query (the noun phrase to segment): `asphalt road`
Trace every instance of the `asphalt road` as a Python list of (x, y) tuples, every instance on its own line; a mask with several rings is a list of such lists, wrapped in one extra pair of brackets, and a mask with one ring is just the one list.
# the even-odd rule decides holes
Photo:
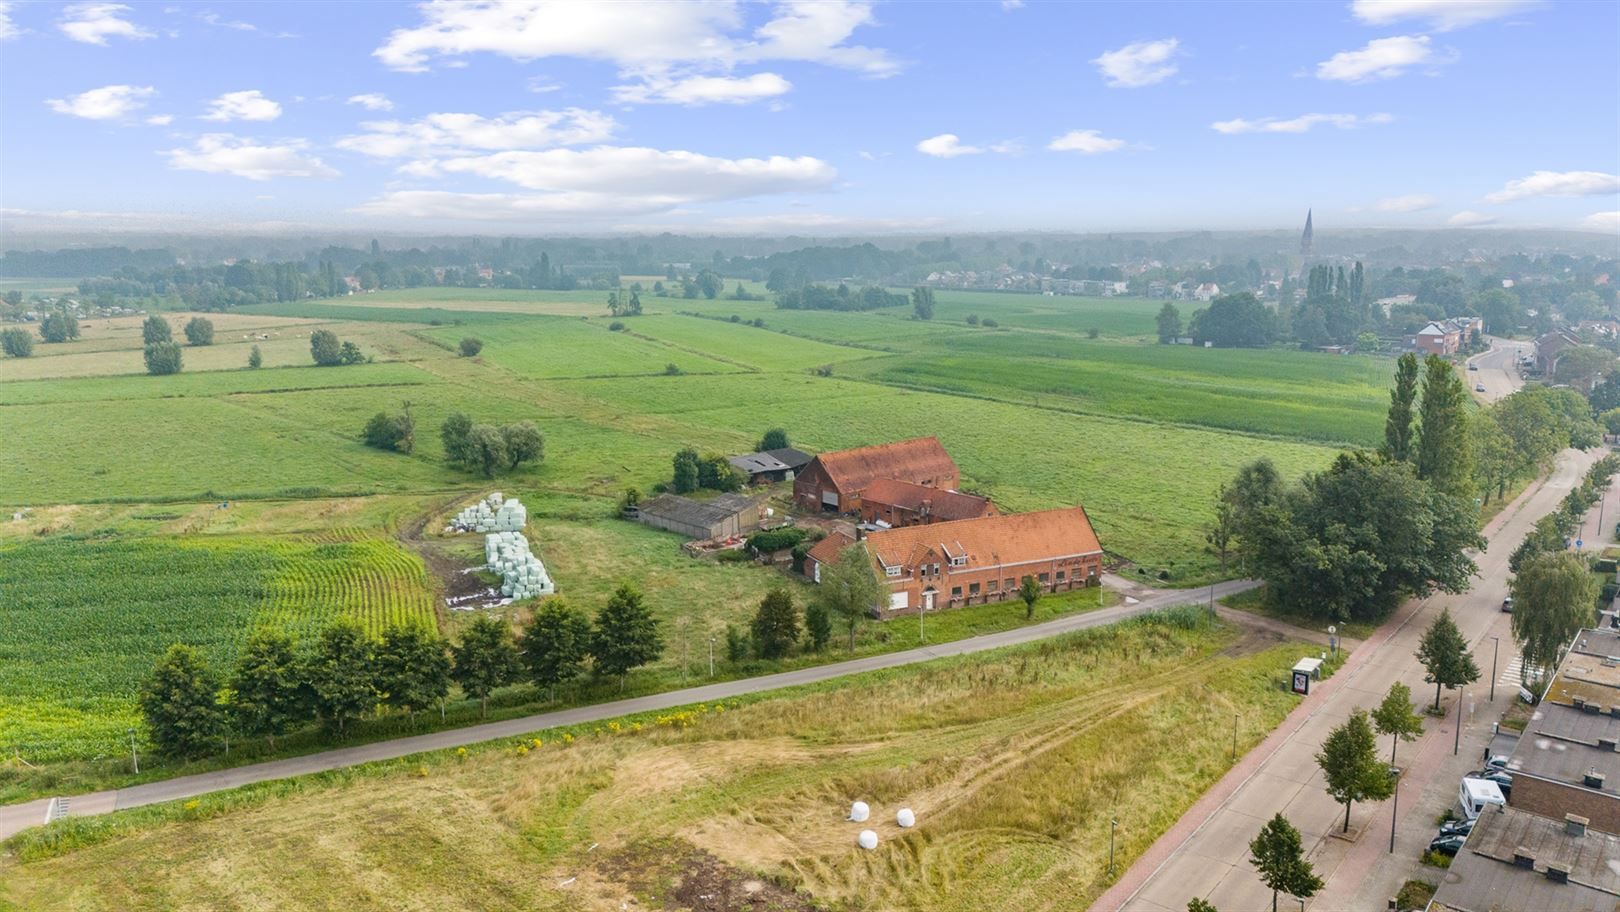
[(1467, 363), (1476, 369), (1465, 369), (1463, 376), (1474, 396), (1485, 402), (1493, 402), (1505, 397), (1518, 389), (1524, 383), (1517, 369), (1518, 358), (1532, 353), (1533, 343), (1487, 337), (1491, 344), (1491, 350), (1468, 359)]
[[(1211, 586), (1199, 589), (1160, 592), (1132, 603), (982, 636), (764, 676), (748, 678), (356, 746), (154, 782), (119, 789), (68, 797), (68, 813), (72, 816), (93, 815), (191, 797), (252, 784), (505, 738), (515, 738), (558, 726), (573, 725), (815, 683), (849, 675), (990, 650), (1105, 625), (1171, 605), (1202, 602), (1211, 597)], [(0, 807), (0, 839), (45, 822), (50, 802), (43, 800)], [(1257, 586), (1254, 581), (1230, 581), (1214, 585), (1213, 594), (1216, 599)]]

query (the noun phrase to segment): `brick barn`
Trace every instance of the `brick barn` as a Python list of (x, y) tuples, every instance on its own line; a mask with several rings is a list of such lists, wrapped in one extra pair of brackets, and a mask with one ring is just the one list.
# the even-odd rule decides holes
[(893, 479), (929, 488), (952, 490), (959, 484), (960, 471), (935, 436), (931, 436), (860, 448), (819, 454), (794, 478), (795, 503), (803, 510), (843, 513), (859, 512), (862, 492), (877, 479)]
[[(1035, 576), (1044, 592), (1058, 592), (1100, 584), (1103, 550), (1083, 508), (1075, 507), (1025, 513), (997, 515), (870, 532), (864, 542), (880, 577), (889, 585), (889, 602), (879, 610), (879, 617), (1016, 599), (1023, 576)], [(820, 564), (836, 557), (837, 546), (830, 546), (820, 555), (812, 551), (805, 570), (814, 579), (819, 579)]]
[(976, 518), (997, 514), (994, 504), (986, 497), (939, 489), (888, 478), (872, 481), (862, 492), (859, 511), (862, 521), (869, 523), (884, 523), (892, 527), (901, 527)]

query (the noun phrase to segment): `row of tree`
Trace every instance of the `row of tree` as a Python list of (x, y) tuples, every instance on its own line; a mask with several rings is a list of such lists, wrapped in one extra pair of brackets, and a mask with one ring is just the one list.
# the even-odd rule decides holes
[(588, 673), (624, 682), (629, 672), (658, 658), (664, 646), (656, 622), (637, 589), (622, 584), (592, 620), (558, 597), (541, 602), (517, 639), (506, 621), (484, 614), (472, 621), (458, 642), (450, 646), (426, 628), (410, 625), (390, 627), (375, 641), (350, 619), (336, 620), (303, 649), (285, 632), (269, 629), (254, 632), (244, 644), (228, 676), (215, 673), (200, 650), (188, 644), (173, 644), (141, 685), (138, 701), (151, 742), (164, 754), (187, 759), (216, 751), (231, 738), (265, 738), (273, 751), (275, 739), (317, 723), (341, 739), (359, 719), (386, 709), (406, 715), (413, 724), (417, 713), (437, 705), (443, 710), (453, 684), (485, 714), (490, 695), (501, 688), (530, 682), (554, 700), (557, 686)]
[(836, 288), (814, 284), (778, 292), (775, 306), (780, 309), (826, 310), (841, 311), (865, 311), (888, 307), (904, 307), (912, 300), (906, 295), (895, 294), (876, 286), (866, 286), (857, 291), (851, 290), (848, 285), (840, 283)]
[[(493, 478), (498, 471), (514, 471), (525, 463), (537, 463), (544, 459), (544, 437), (535, 424), (528, 420), (500, 425), (475, 424), (465, 413), (452, 412), (441, 425), (440, 436), (446, 460), (453, 465), (480, 472), (487, 478)], [(396, 421), (409, 416), (395, 416)]]

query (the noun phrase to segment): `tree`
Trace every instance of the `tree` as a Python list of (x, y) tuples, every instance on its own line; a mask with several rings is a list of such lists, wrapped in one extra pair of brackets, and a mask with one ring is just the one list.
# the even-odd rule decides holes
[(1277, 912), (1277, 899), (1279, 892), (1305, 899), (1311, 897), (1325, 885), (1315, 874), (1311, 864), (1306, 857), (1300, 834), (1282, 814), (1278, 812), (1250, 843), (1251, 863), (1257, 870), (1263, 883), (1273, 891), (1272, 912)]
[(1597, 581), (1579, 554), (1561, 550), (1538, 554), (1521, 564), (1511, 587), (1514, 601), (1511, 622), (1512, 633), (1521, 650), (1525, 667), (1540, 670), (1542, 678), (1556, 668), (1562, 648), (1568, 645), (1580, 630), (1593, 624), (1596, 619)]
[(198, 649), (185, 643), (170, 646), (140, 687), (138, 700), (150, 739), (161, 753), (187, 759), (208, 752), (224, 731), (225, 716), (218, 703), (219, 681)]
[(714, 300), (723, 288), (723, 278), (708, 268), (700, 271), (696, 279), (696, 287), (705, 299)]
[(341, 343), (339, 354), (339, 363), (346, 365), (364, 363), (365, 357), (359, 347), (353, 341), (345, 341)]
[(757, 449), (761, 451), (784, 449), (790, 446), (789, 440), (786, 430), (779, 428), (774, 428), (767, 431), (757, 445)]
[(481, 717), (487, 714), (487, 698), (495, 690), (513, 683), (520, 672), (519, 655), (509, 627), (500, 618), (490, 615), (479, 615), (463, 633), (461, 641), (452, 648), (452, 678), (466, 695), (479, 699)]
[(8, 328), (0, 332), (0, 348), (6, 356), (21, 358), (31, 357), (33, 349), (33, 337), (27, 330), (19, 328)]
[(597, 674), (619, 677), (622, 691), (630, 671), (657, 659), (662, 652), (664, 644), (658, 630), (657, 623), (640, 592), (628, 583), (621, 583), (597, 616), (592, 641), (592, 653)]
[(1377, 708), (1373, 710), (1371, 716), (1378, 733), (1392, 736), (1392, 747), (1390, 765), (1394, 765), (1398, 743), (1402, 740), (1412, 741), (1423, 732), (1422, 719), (1413, 709), (1410, 687), (1400, 682), (1394, 682)]
[(480, 353), (484, 344), (481, 340), (474, 337), (465, 337), (460, 340), (458, 347), (459, 352), (462, 357), (474, 357)]
[(247, 736), (265, 736), (272, 751), (277, 737), (306, 720), (309, 709), (302, 679), (302, 669), (291, 637), (280, 631), (267, 628), (253, 633), (240, 650), (230, 684), (232, 695), (230, 706), (237, 730)]
[(584, 662), (590, 650), (592, 634), (590, 621), (560, 597), (544, 600), (530, 618), (519, 644), (521, 659), (533, 683), (547, 692), (548, 698), (554, 700), (557, 685), (573, 679), (583, 671)]
[(832, 618), (827, 607), (822, 601), (813, 599), (806, 606), (804, 611), (805, 631), (811, 650), (818, 653), (825, 649), (832, 632)]
[(150, 343), (145, 346), (143, 354), (147, 372), (152, 375), (168, 375), (180, 372), (182, 367), (182, 353), (179, 345), (171, 341)]
[(1385, 439), (1382, 451), (1386, 456), (1397, 461), (1410, 461), (1412, 457), (1414, 406), (1418, 386), (1419, 362), (1414, 354), (1406, 353), (1398, 358), (1395, 383), (1390, 393), (1391, 402), (1386, 420)]
[(683, 448), (674, 455), (672, 462), (673, 471), (671, 489), (678, 494), (689, 493), (698, 489), (699, 485), (701, 460), (697, 452), (690, 448)]
[(474, 425), (468, 433), (466, 438), (467, 458), (466, 464), (470, 467), (478, 470), (487, 478), (493, 478), (497, 470), (510, 460), (504, 435), (496, 428), (486, 425)]
[(1337, 801), (1344, 804), (1346, 811), (1342, 832), (1348, 832), (1351, 809), (1354, 801), (1383, 800), (1392, 793), (1394, 781), (1385, 765), (1378, 759), (1374, 732), (1367, 711), (1357, 708), (1345, 722), (1330, 733), (1316, 759), (1324, 774), (1326, 791)]
[(935, 302), (933, 290), (927, 287), (919, 286), (913, 289), (911, 300), (915, 318), (921, 320), (931, 320), (934, 314)]
[(1479, 671), (1460, 632), (1450, 614), (1449, 608), (1445, 608), (1423, 635), (1415, 656), (1426, 669), (1425, 682), (1436, 685), (1434, 710), (1439, 711), (1441, 687), (1455, 689), (1478, 679)]
[(1198, 897), (1192, 897), (1187, 904), (1187, 912), (1220, 912), (1214, 905), (1203, 899)]
[(333, 331), (323, 329), (314, 331), (310, 338), (310, 348), (313, 361), (319, 366), (334, 366), (342, 363), (342, 353), (341, 344), (337, 336)]
[(1276, 335), (1276, 320), (1272, 312), (1250, 292), (1216, 297), (1207, 309), (1195, 311), (1187, 330), (1197, 343), (1209, 342), (1220, 347), (1261, 347), (1271, 344)]
[(407, 713), (412, 725), (417, 712), (448, 697), (450, 681), (450, 657), (444, 643), (433, 632), (418, 624), (393, 625), (385, 630), (375, 655), (377, 688), (381, 691), (384, 704)]
[(401, 413), (391, 415), (384, 412), (378, 412), (369, 419), (362, 433), (362, 438), (366, 445), (379, 449), (392, 450), (407, 454), (412, 452), (414, 448), (415, 421), (411, 409), (411, 403), (406, 401)]
[(1555, 369), (1555, 379), (1561, 383), (1566, 383), (1578, 389), (1590, 390), (1598, 380), (1616, 366), (1616, 357), (1611, 351), (1594, 346), (1576, 346), (1562, 353), (1558, 358)]
[(40, 332), (42, 340), (47, 343), (62, 343), (79, 338), (80, 332), (78, 321), (75, 315), (63, 307), (47, 315), (41, 322)]
[(158, 314), (152, 314), (144, 321), (142, 330), (143, 336), (143, 344), (147, 345), (172, 341), (172, 330), (170, 325), (164, 317)]
[(255, 345), (251, 348), (248, 360), (248, 367), (251, 369), (259, 369), (263, 363), (263, 359), (262, 354), (258, 345)]
[(747, 483), (747, 475), (730, 463), (725, 455), (714, 453), (702, 457), (699, 463), (699, 476), (698, 483), (700, 487), (725, 492), (734, 492), (739, 490)]
[(1472, 464), (1467, 427), (1471, 405), (1466, 387), (1449, 362), (1434, 354), (1427, 357), (1420, 409), (1421, 425), (1418, 432), (1415, 461), (1418, 477), (1445, 493), (1472, 499)]
[(377, 702), (374, 644), (359, 625), (351, 619), (341, 617), (323, 630), (308, 660), (306, 675), (313, 693), (313, 702), (316, 714), (342, 738), (346, 733), (349, 723), (373, 708)]
[(847, 625), (849, 651), (853, 652), (858, 622), (885, 599), (888, 587), (877, 575), (864, 545), (858, 542), (844, 547), (830, 567), (822, 567), (820, 583), (816, 590), (815, 598), (831, 617), (841, 618)]
[(473, 425), (471, 419), (463, 412), (452, 412), (447, 416), (440, 429), (441, 444), (447, 460), (453, 464), (464, 465), (470, 463), (472, 455), (469, 440)]
[(501, 435), (504, 444), (508, 470), (514, 470), (524, 462), (538, 462), (544, 458), (544, 438), (533, 421), (521, 421), (501, 426)]
[(203, 317), (194, 317), (184, 326), (184, 332), (189, 344), (193, 346), (203, 346), (212, 345), (214, 340), (214, 327), (212, 321)]
[(1026, 604), (1026, 620), (1032, 619), (1035, 605), (1042, 595), (1042, 590), (1038, 579), (1033, 575), (1024, 575), (1021, 580), (1018, 591), (1019, 598)]
[(1357, 352), (1376, 353), (1381, 350), (1381, 343), (1376, 333), (1369, 331), (1362, 331), (1355, 336), (1355, 348)]
[(774, 586), (762, 600), (751, 625), (753, 643), (759, 657), (763, 659), (774, 659), (787, 655), (799, 634), (799, 618), (790, 593), (784, 589)]
[(1171, 303), (1167, 301), (1161, 308), (1156, 317), (1157, 329), (1159, 341), (1164, 344), (1172, 343), (1182, 335), (1182, 322), (1179, 310)]
[(1215, 520), (1204, 536), (1211, 551), (1219, 558), (1221, 573), (1225, 574), (1232, 544), (1236, 531), (1236, 511), (1230, 497), (1230, 491), (1224, 484), (1217, 493), (1215, 504)]

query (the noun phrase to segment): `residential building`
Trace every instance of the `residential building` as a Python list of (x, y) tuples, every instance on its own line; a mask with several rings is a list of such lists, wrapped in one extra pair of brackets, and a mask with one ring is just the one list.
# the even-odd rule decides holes
[(1444, 356), (1453, 355), (1460, 349), (1461, 335), (1455, 328), (1436, 321), (1431, 321), (1416, 333), (1406, 338), (1407, 346), (1416, 352)]
[(793, 448), (782, 448), (728, 457), (728, 462), (749, 477), (749, 484), (766, 484), (793, 479), (813, 458), (810, 454)]
[(820, 454), (812, 459), (794, 479), (795, 501), (800, 508), (813, 511), (852, 513), (859, 512), (861, 494), (874, 480), (893, 479), (942, 490), (954, 490), (959, 483), (960, 471), (936, 437), (930, 436), (866, 447)]
[(1221, 294), (1220, 287), (1215, 283), (1202, 283), (1193, 291), (1191, 296), (1197, 300), (1206, 302), (1211, 300)]
[(976, 518), (995, 514), (997, 510), (989, 498), (926, 486), (889, 478), (872, 481), (862, 493), (859, 513), (864, 522), (901, 527)]
[(803, 575), (820, 584), (822, 568), (835, 563), (840, 553), (856, 540), (838, 531), (833, 531), (818, 542), (807, 552), (803, 567)]
[(1558, 362), (1566, 351), (1581, 344), (1578, 338), (1566, 330), (1557, 330), (1538, 337), (1535, 341), (1535, 366), (1544, 374), (1551, 377), (1556, 371)]
[(759, 528), (763, 511), (763, 498), (727, 493), (710, 500), (702, 501), (674, 494), (663, 494), (640, 503), (637, 508), (636, 519), (642, 523), (681, 534), (693, 539), (708, 540), (738, 537)]
[(1057, 592), (1100, 583), (1103, 551), (1085, 510), (1079, 506), (1027, 513), (1005, 514), (870, 532), (864, 540), (878, 573), (889, 586), (889, 604), (880, 608), (880, 617), (1017, 598), (1022, 578), (1033, 575), (1045, 592)]

